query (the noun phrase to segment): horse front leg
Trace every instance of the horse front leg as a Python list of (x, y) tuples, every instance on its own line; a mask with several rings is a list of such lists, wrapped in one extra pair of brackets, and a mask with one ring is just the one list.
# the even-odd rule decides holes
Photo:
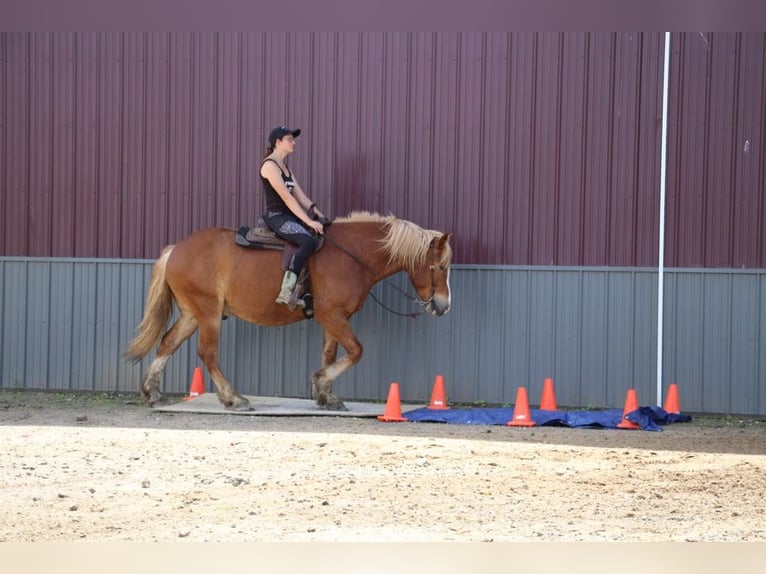
[[(329, 410), (343, 411), (348, 410), (343, 402), (332, 391), (332, 385), (335, 379), (362, 359), (363, 348), (354, 334), (347, 319), (339, 315), (335, 320), (326, 322), (323, 349), (323, 366), (312, 375), (311, 382), (312, 398), (316, 400), (319, 407)], [(339, 343), (347, 353), (337, 360), (337, 352)]]
[(207, 319), (204, 323), (200, 323), (198, 354), (207, 369), (216, 388), (219, 399), (228, 410), (243, 411), (252, 410), (249, 400), (236, 392), (223, 374), (218, 364), (218, 345), (220, 333), (220, 312), (212, 318)]
[(329, 334), (327, 330), (324, 330), (322, 357), (322, 367), (326, 367), (334, 363), (337, 359), (338, 341)]

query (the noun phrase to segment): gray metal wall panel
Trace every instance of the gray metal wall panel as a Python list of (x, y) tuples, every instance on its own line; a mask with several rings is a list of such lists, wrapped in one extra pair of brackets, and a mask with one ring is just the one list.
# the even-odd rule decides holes
[(731, 344), (731, 324), (726, 320), (730, 310), (731, 298), (729, 277), (722, 275), (703, 278), (704, 283), (703, 296), (704, 312), (702, 358), (703, 362), (702, 409), (712, 409), (714, 404), (728, 404), (731, 382), (730, 378)]
[(760, 308), (759, 294), (761, 281), (757, 275), (743, 275), (736, 281), (731, 281), (731, 291), (730, 298), (733, 303), (729, 306), (731, 339), (731, 350), (729, 370), (731, 378), (729, 401), (734, 412), (743, 412), (752, 401), (757, 404), (759, 387), (766, 384), (766, 379), (758, 379), (759, 350), (757, 346), (760, 326), (758, 320), (753, 320), (757, 315), (754, 311)]
[(3, 340), (1, 345), (3, 354), (0, 364), (2, 368), (2, 381), (4, 386), (25, 387), (28, 381), (25, 369), (27, 330), (26, 308), (27, 304), (26, 296), (27, 292), (27, 264), (23, 262), (9, 262), (4, 264), (3, 283), (4, 288), (2, 327)]
[(766, 279), (759, 277), (759, 302), (756, 308), (758, 311), (752, 313), (758, 321), (758, 336), (755, 357), (757, 361), (756, 374), (757, 376), (754, 381), (755, 389), (750, 404), (762, 405), (766, 404), (766, 369), (766, 355), (763, 351), (763, 341), (766, 336), (766, 303)]
[[(633, 276), (633, 299), (631, 311), (633, 326), (633, 348), (629, 351), (632, 370), (632, 380), (637, 390), (641, 393), (640, 398), (648, 404), (656, 403), (656, 386), (657, 320), (657, 277), (656, 273), (635, 272)], [(611, 399), (608, 404), (614, 404), (614, 392)], [(624, 400), (624, 396), (616, 397)], [(668, 371), (663, 368), (663, 372)], [(610, 389), (615, 388), (610, 385)]]
[(48, 376), (49, 352), (48, 343), (51, 332), (48, 326), (48, 322), (50, 311), (50, 268), (48, 262), (36, 262), (30, 264), (27, 271), (26, 316), (25, 360), (24, 371), (27, 383), (33, 389), (46, 389), (48, 384)]
[[(704, 304), (703, 292), (704, 286), (702, 273), (690, 273), (677, 274), (672, 282), (668, 283), (664, 312), (667, 320), (663, 329), (664, 346), (666, 350), (664, 365), (671, 373), (683, 373), (684, 381), (701, 381), (703, 377), (703, 362)], [(702, 405), (702, 385), (691, 385), (684, 393), (685, 403)], [(683, 342), (684, 352), (676, 352), (678, 345)], [(680, 384), (684, 382), (671, 380)]]
[[(370, 300), (352, 322), (366, 351), (360, 364), (335, 383), (338, 394), (350, 400), (385, 399), (389, 383), (399, 381), (404, 401), (428, 401), (435, 375), (444, 374), (450, 402), (513, 403), (518, 386), (527, 386), (532, 404), (538, 403), (544, 377), (553, 377), (560, 406), (621, 408), (628, 387), (636, 387), (640, 404), (655, 404), (657, 274), (652, 270), (457, 266), (452, 273), (453, 311), (444, 317), (413, 319), (392, 314)], [(0, 387), (69, 390), (137, 390), (139, 375), (148, 365), (151, 356), (134, 365), (123, 362), (120, 355), (141, 317), (152, 261), (62, 260), (0, 258), (2, 282)], [(684, 411), (766, 414), (763, 357), (766, 351), (766, 272), (669, 270), (665, 278), (664, 383), (678, 382)], [(221, 367), (241, 393), (307, 397), (309, 374), (319, 366), (322, 338), (319, 326), (309, 321), (286, 327), (263, 329), (232, 319), (222, 324)], [(184, 394), (198, 365), (195, 334), (167, 364), (164, 391)], [(395, 288), (407, 289), (406, 276), (399, 274), (390, 285), (377, 285), (374, 292), (384, 305), (406, 314), (414, 310)]]
[[(258, 166), (268, 130), (282, 121), (305, 130), (292, 163), (305, 189), (332, 215), (355, 209), (390, 211), (428, 227), (455, 231), (456, 258), (466, 264), (651, 266), (657, 262), (658, 194), (664, 35), (655, 33), (84, 33), (0, 34), (0, 140), (3, 146), (0, 161), (0, 251), (2, 255), (155, 258), (161, 248), (206, 225), (234, 226), (252, 220), (262, 209)], [(764, 33), (690, 33), (672, 35), (666, 264), (675, 267), (766, 268), (766, 211), (762, 191), (766, 185)]]
[[(61, 389), (82, 390), (92, 390), (94, 382), (95, 349), (96, 333), (96, 312), (93, 303), (97, 295), (96, 273), (97, 263), (82, 263), (72, 266), (74, 270), (73, 274), (72, 361), (72, 369), (69, 384), (65, 386), (62, 380), (59, 384)], [(67, 376), (62, 373), (58, 376)]]
[(608, 322), (609, 318), (605, 297), (609, 290), (609, 275), (605, 273), (585, 273), (581, 279), (581, 294), (582, 320), (578, 352), (582, 366), (579, 372), (571, 372), (557, 373), (556, 382), (565, 377), (564, 385), (559, 384), (562, 390), (557, 390), (557, 399), (562, 405), (577, 404), (585, 406), (608, 403), (604, 382), (608, 380), (607, 372), (609, 348), (602, 334), (608, 333)]

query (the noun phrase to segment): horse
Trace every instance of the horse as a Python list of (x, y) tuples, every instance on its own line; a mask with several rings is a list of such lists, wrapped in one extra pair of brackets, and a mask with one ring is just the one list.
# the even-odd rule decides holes
[[(262, 326), (282, 326), (305, 319), (304, 309), (275, 303), (283, 271), (280, 251), (249, 249), (236, 244), (234, 229), (211, 227), (195, 232), (176, 244), (165, 247), (154, 264), (147, 294), (144, 315), (123, 355), (134, 362), (143, 358), (157, 345), (157, 351), (140, 384), (141, 393), (151, 407), (166, 403), (159, 386), (166, 363), (184, 341), (199, 329), (197, 353), (215, 385), (218, 397), (226, 409), (236, 411), (252, 410), (249, 399), (235, 392), (218, 365), (218, 349), (221, 321), (231, 316)], [(363, 348), (352, 329), (349, 318), (361, 309), (373, 286), (380, 281), (399, 272), (406, 272), (425, 312), (440, 317), (449, 311), (451, 302), (449, 279), (452, 251), (449, 241), (452, 234), (425, 229), (407, 220), (361, 211), (334, 220), (325, 230), (323, 246), (309, 258), (306, 265), (313, 302), (313, 318), (323, 329), (322, 366), (310, 376), (310, 394), (320, 408), (330, 410), (347, 410), (344, 403), (332, 391), (333, 381), (361, 360)], [(170, 328), (165, 330), (173, 315), (173, 302), (180, 314)], [(339, 344), (346, 352), (338, 359)]]

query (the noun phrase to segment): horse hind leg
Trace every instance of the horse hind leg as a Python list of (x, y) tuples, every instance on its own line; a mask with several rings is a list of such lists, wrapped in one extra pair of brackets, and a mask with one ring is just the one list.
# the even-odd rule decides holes
[(228, 410), (243, 411), (252, 410), (249, 400), (236, 392), (223, 374), (218, 363), (218, 345), (220, 333), (220, 314), (216, 314), (208, 320), (200, 323), (198, 354), (216, 387), (219, 399)]
[(182, 314), (162, 338), (155, 357), (148, 368), (141, 385), (141, 392), (151, 407), (166, 402), (160, 391), (160, 385), (165, 366), (170, 357), (175, 353), (182, 343), (192, 335), (197, 327), (197, 323), (193, 316)]

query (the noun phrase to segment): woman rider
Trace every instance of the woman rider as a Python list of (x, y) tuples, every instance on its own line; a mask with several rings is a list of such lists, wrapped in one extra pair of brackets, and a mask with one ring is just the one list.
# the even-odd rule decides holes
[[(298, 246), (297, 250), (290, 260), (283, 277), (280, 293), (276, 299), (277, 303), (288, 304), (297, 280), (308, 258), (315, 250), (318, 242), (316, 234), (324, 234), (324, 225), (319, 221), (326, 221), (325, 217), (301, 188), (286, 162), (287, 156), (294, 151), (295, 140), (300, 134), (300, 129), (293, 130), (284, 126), (273, 128), (268, 138), (269, 144), (260, 170), (266, 201), (266, 212), (263, 217), (270, 229), (281, 238)], [(303, 307), (303, 301), (298, 301), (298, 305)]]

